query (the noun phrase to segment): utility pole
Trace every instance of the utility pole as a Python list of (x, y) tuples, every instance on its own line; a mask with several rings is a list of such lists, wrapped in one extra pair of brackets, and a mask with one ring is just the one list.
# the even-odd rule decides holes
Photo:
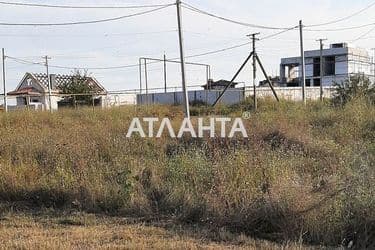
[(139, 62), (139, 82), (140, 86), (139, 84), (140, 89), (139, 89), (141, 96), (142, 94), (142, 61), (140, 57)]
[(206, 67), (206, 75), (207, 89), (210, 89), (209, 82), (211, 77), (210, 76), (210, 67), (208, 64)]
[(181, 6), (181, 0), (176, 0), (178, 25), (179, 43), (180, 51), (181, 71), (183, 94), (185, 113), (185, 117), (189, 119), (190, 119), (190, 114), (189, 103), (188, 92), (186, 84), (185, 60), (184, 52), (183, 39), (182, 25)]
[(149, 105), (148, 90), (148, 74), (147, 65), (147, 61), (148, 60), (144, 59), (144, 66), (145, 80), (146, 96), (146, 105)]
[(275, 98), (278, 102), (280, 101), (275, 90), (271, 81), (258, 55), (254, 55), (253, 52), (251, 52), (239, 69), (235, 74), (232, 79), (226, 86), (219, 96), (213, 104), (212, 106), (216, 106), (216, 104), (220, 102), (221, 99), (229, 88), (230, 88), (235, 80), (244, 68), (249, 61), (250, 61), (251, 57), (254, 57), (256, 61), (259, 65), (262, 72), (268, 83), (268, 84), (272, 91)]
[(6, 112), (8, 111), (7, 102), (7, 97), (6, 82), (6, 78), (5, 65), (5, 61), (6, 57), (5, 54), (5, 50), (6, 49), (2, 48), (2, 72), (3, 82), (4, 98), (4, 111)]
[(254, 104), (254, 109), (257, 110), (257, 101), (256, 84), (256, 60), (257, 56), (256, 49), (256, 41), (260, 39), (258, 39), (255, 37), (261, 33), (254, 33), (247, 36), (252, 38), (252, 48), (253, 58), (252, 56), (253, 62), (252, 64), (253, 68), (253, 86)]
[(146, 95), (148, 95), (148, 74), (147, 65), (147, 61), (148, 60), (144, 59), (144, 65), (145, 77), (145, 81)]
[(166, 56), (164, 52), (164, 59), (163, 64), (164, 62), (164, 69), (163, 67), (164, 71), (164, 90), (166, 94), (167, 92), (167, 66), (166, 59), (167, 61)]
[(49, 106), (50, 112), (52, 112), (52, 108), (51, 93), (52, 95), (51, 91), (51, 87), (52, 88), (50, 76), (49, 71), (49, 67), (48, 60), (51, 59), (51, 58), (46, 55), (44, 58), (45, 60), (46, 72), (47, 76), (47, 80), (49, 96)]
[(373, 60), (373, 78), (374, 76), (373, 82), (374, 80), (373, 84), (375, 84), (375, 48), (370, 49), (373, 50), (374, 53), (373, 58), (372, 62)]
[(323, 89), (323, 79), (324, 75), (323, 60), (323, 52), (324, 46), (323, 41), (325, 41), (328, 39), (318, 39), (317, 41), (321, 42), (320, 43), (320, 101), (323, 101), (323, 94), (324, 96)]
[(300, 74), (301, 74), (300, 80), (300, 84), (302, 87), (302, 96), (303, 102), (306, 106), (306, 89), (305, 70), (305, 58), (304, 54), (303, 37), (303, 24), (301, 19), (299, 22), (300, 37), (300, 41), (301, 59), (301, 70)]

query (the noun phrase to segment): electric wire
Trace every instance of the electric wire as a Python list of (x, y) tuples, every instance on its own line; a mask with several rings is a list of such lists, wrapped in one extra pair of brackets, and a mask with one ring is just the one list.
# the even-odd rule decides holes
[(288, 27), (275, 27), (260, 25), (247, 23), (231, 19), (214, 14), (200, 9), (186, 3), (182, 2), (182, 7), (183, 7), (194, 12), (206, 15), (218, 19), (225, 21), (243, 26), (248, 27), (263, 29), (280, 30), (285, 30), (290, 28)]
[(372, 3), (359, 11), (356, 12), (348, 16), (331, 21), (323, 23), (317, 24), (308, 25), (305, 27), (315, 27), (324, 26), (328, 25), (333, 24), (347, 20), (360, 14), (366, 11), (374, 6), (375, 6), (375, 2)]
[[(78, 34), (80, 35), (69, 34), (69, 38), (76, 37), (80, 38), (93, 37), (97, 37), (101, 36), (105, 37), (118, 36), (137, 36), (142, 35), (159, 34), (170, 33), (179, 31), (176, 29), (172, 29), (170, 30), (164, 30), (158, 31), (144, 32), (124, 33), (111, 33), (105, 34), (107, 33), (101, 34)], [(27, 37), (25, 38), (34, 37), (44, 39), (46, 39), (40, 35), (42, 34), (0, 34), (0, 37)], [(66, 37), (66, 34), (57, 35), (51, 34), (44, 34), (50, 38), (57, 38)]]
[(92, 24), (101, 23), (115, 21), (127, 18), (144, 15), (164, 9), (173, 5), (175, 4), (168, 4), (170, 5), (165, 5), (162, 7), (160, 7), (153, 9), (132, 14), (112, 18), (102, 19), (87, 21), (67, 22), (59, 23), (12, 23), (0, 22), (0, 26), (68, 26), (73, 25)]
[[(258, 28), (262, 29), (285, 30), (294, 29), (295, 27), (291, 28), (283, 27), (274, 27), (254, 24), (246, 23), (227, 18), (214, 14), (208, 12), (195, 7), (184, 2), (182, 4), (184, 8), (188, 9), (195, 12), (203, 14), (222, 20), (237, 24), (248, 27)], [(355, 16), (360, 14), (374, 6), (375, 6), (375, 2), (372, 3), (359, 11), (352, 14), (348, 16), (334, 20), (329, 22), (317, 24), (308, 25), (304, 25), (304, 27), (308, 27), (306, 28), (313, 27), (324, 26), (344, 21), (349, 19)], [(357, 29), (375, 25), (375, 23), (369, 23), (371, 24), (367, 24), (351, 27), (340, 28), (322, 29), (305, 29), (308, 31), (337, 31)]]
[[(105, 67), (73, 67), (54, 65), (48, 65), (52, 68), (67, 69), (76, 69), (97, 70), (104, 70), (117, 69), (128, 68), (139, 67), (139, 64), (130, 64), (128, 65), (117, 66)], [(231, 50), (239, 48), (250, 45), (252, 43), (250, 42), (240, 44), (220, 49), (192, 55), (186, 56), (186, 58), (193, 58), (205, 56), (220, 53)], [(294, 29), (298, 26), (296, 26), (280, 32), (278, 32), (262, 38), (259, 40), (265, 40), (279, 35)], [(40, 63), (29, 61), (22, 59), (14, 57), (7, 56), (7, 58), (23, 63), (35, 64), (44, 65), (43, 63)], [(173, 58), (169, 60), (176, 60), (180, 58), (178, 58)], [(151, 64), (156, 62), (150, 62), (146, 64)]]
[(30, 7), (54, 8), (73, 9), (129, 9), (150, 8), (155, 8), (165, 6), (165, 5), (158, 4), (152, 5), (140, 5), (120, 6), (80, 6), (60, 5), (39, 4), (33, 3), (26, 3), (14, 2), (0, 1), (0, 4), (5, 5), (21, 6)]
[(373, 27), (368, 31), (361, 35), (355, 39), (350, 42), (355, 42), (360, 40), (364, 38), (369, 34), (373, 32), (375, 30), (375, 26)]
[[(247, 42), (245, 43), (244, 43), (236, 45), (221, 49), (202, 53), (189, 56), (185, 57), (188, 58), (192, 58), (204, 56), (215, 54), (227, 51), (250, 45), (251, 43), (252, 42)], [(277, 36), (294, 29), (299, 26), (289, 28), (286, 30), (281, 31), (259, 39), (260, 41), (264, 40)]]
[(5, 58), (10, 59), (21, 64), (28, 65), (40, 65), (44, 66), (46, 64), (39, 62), (35, 62), (27, 60), (14, 57), (10, 56), (5, 56)]
[(375, 22), (371, 23), (356, 26), (348, 27), (339, 28), (323, 29), (304, 29), (305, 31), (322, 32), (330, 32), (341, 31), (352, 30), (359, 29), (375, 25)]
[(205, 56), (219, 53), (238, 48), (246, 46), (250, 44), (251, 44), (251, 42), (248, 42), (244, 43), (229, 47), (217, 50), (210, 51), (198, 54), (190, 55), (191, 56), (186, 56), (186, 58), (193, 58)]
[[(92, 67), (94, 68), (88, 67), (73, 67), (54, 65), (53, 64), (48, 66), (52, 68), (67, 69), (73, 69), (71, 70), (78, 69), (97, 70), (116, 69), (124, 68), (137, 67), (140, 65), (138, 64), (124, 65), (120, 66), (106, 67)], [(8, 58), (14, 61), (22, 64), (37, 65), (45, 66), (45, 64), (41, 62), (35, 62), (18, 58), (17, 57), (7, 56), (5, 57)]]
[(296, 27), (292, 27), (288, 29), (272, 34), (261, 38), (260, 40), (266, 40), (277, 36), (287, 32), (291, 30), (293, 30), (299, 27), (300, 26), (294, 26)]

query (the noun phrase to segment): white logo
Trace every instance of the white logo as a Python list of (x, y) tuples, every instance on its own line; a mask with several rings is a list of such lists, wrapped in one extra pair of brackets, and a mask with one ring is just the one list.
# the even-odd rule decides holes
[[(207, 134), (210, 138), (218, 137), (227, 138), (232, 138), (237, 135), (247, 139), (248, 137), (247, 131), (241, 118), (235, 118), (232, 123), (232, 118), (210, 118), (208, 122), (203, 118), (198, 118), (197, 122), (192, 123), (192, 120), (185, 118), (180, 125), (178, 131), (173, 129), (172, 122), (167, 118), (163, 118), (160, 123), (160, 118), (142, 118), (142, 123), (140, 118), (134, 118), (129, 127), (126, 137), (130, 138), (135, 135), (138, 135), (143, 138), (154, 138), (152, 137), (160, 138), (165, 132), (172, 138), (181, 138), (185, 135), (189, 135), (193, 138), (203, 138)], [(147, 132), (147, 135), (145, 131), (145, 127)]]

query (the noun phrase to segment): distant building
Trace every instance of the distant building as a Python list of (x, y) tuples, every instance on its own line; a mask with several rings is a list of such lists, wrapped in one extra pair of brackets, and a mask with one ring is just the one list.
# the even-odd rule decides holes
[[(272, 85), (272, 86), (277, 87), (281, 86), (280, 85), (280, 77), (278, 76), (274, 76), (276, 77), (269, 76), (269, 79)], [(259, 82), (259, 87), (268, 87), (269, 85), (268, 81), (266, 80), (264, 80)]]
[[(209, 79), (208, 83), (202, 86), (205, 90), (222, 90), (226, 88), (230, 83), (231, 82), (226, 80), (222, 80), (216, 81), (216, 82), (211, 79)], [(231, 88), (235, 88), (239, 83), (234, 82), (228, 87)]]
[[(60, 87), (67, 82), (72, 81), (74, 76), (70, 75), (59, 75), (51, 74), (50, 77), (52, 87), (51, 90), (51, 105), (49, 102), (50, 97), (48, 85), (48, 79), (47, 74), (42, 74), (26, 73), (17, 87), (14, 91), (8, 93), (8, 95), (16, 97), (16, 107), (14, 107), (18, 109), (29, 108), (39, 110), (50, 110), (50, 106), (52, 110), (58, 110), (59, 102), (64, 101), (60, 94), (62, 92)], [(95, 91), (95, 100), (98, 105), (104, 105), (105, 99), (107, 92), (103, 86), (93, 77), (84, 77), (84, 83), (92, 87)]]
[[(339, 43), (337, 44), (331, 44), (329, 49), (323, 49), (323, 79), (320, 78), (320, 50), (305, 51), (306, 75), (306, 86), (320, 86), (321, 82), (324, 86), (328, 87), (332, 86), (334, 82), (340, 82), (344, 81), (354, 74), (358, 74), (358, 73), (370, 76), (372, 64), (370, 55), (365, 49), (349, 47), (347, 43)], [(300, 57), (291, 57), (289, 58), (282, 58), (280, 66), (280, 82), (281, 86), (295, 87), (300, 86), (301, 61)]]

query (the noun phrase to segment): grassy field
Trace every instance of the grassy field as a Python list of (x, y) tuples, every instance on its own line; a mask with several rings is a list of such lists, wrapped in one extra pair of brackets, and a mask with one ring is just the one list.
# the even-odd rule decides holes
[[(281, 247), (302, 248), (301, 244), (335, 246), (354, 244), (358, 248), (374, 245), (375, 221), (375, 169), (375, 107), (357, 99), (342, 107), (333, 107), (327, 103), (311, 103), (306, 107), (297, 103), (262, 101), (258, 111), (245, 121), (249, 135), (249, 139), (198, 139), (184, 138), (180, 140), (165, 137), (158, 139), (126, 138), (127, 129), (133, 117), (170, 117), (178, 127), (183, 116), (179, 107), (114, 108), (110, 110), (67, 110), (54, 113), (19, 112), (0, 115), (0, 205), (0, 242), (2, 246), (25, 248), (33, 247), (46, 248), (56, 240), (60, 248), (101, 247), (125, 247), (134, 248), (152, 246), (159, 248), (221, 248), (232, 247), (255, 248), (261, 243), (265, 250)], [(193, 107), (192, 114), (201, 116), (216, 115), (238, 117), (251, 108), (251, 104), (244, 103), (233, 107), (220, 107), (214, 110), (203, 107)], [(143, 218), (163, 218), (158, 221), (144, 222)], [(134, 223), (128, 223), (125, 218), (137, 218)], [(269, 241), (255, 241), (252, 237)], [(37, 213), (27, 211), (43, 211)]]
[(255, 240), (243, 234), (234, 234), (222, 228), (215, 230), (195, 225), (180, 224), (178, 220), (160, 218), (156, 219), (113, 217), (75, 212), (56, 213), (49, 210), (44, 210), (37, 213), (12, 212), (2, 216), (0, 220), (0, 249), (213, 249), (278, 249), (283, 248), (304, 250), (313, 248), (290, 242), (279, 244), (263, 240)]

